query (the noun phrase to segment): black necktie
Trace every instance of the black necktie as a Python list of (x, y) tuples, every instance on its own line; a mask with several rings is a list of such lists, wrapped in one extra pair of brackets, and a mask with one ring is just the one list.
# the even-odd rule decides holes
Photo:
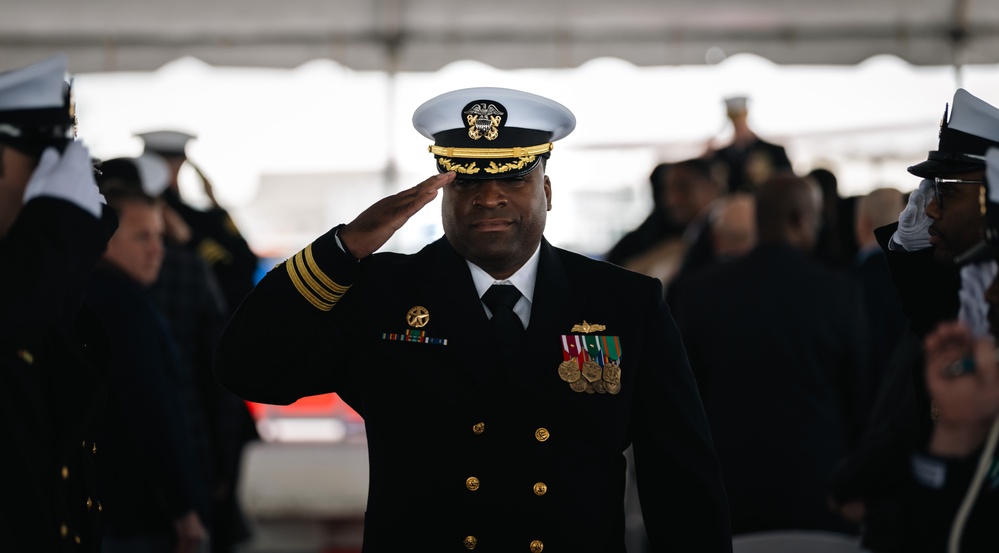
[(499, 340), (503, 351), (513, 353), (519, 349), (524, 333), (524, 328), (520, 318), (513, 311), (513, 307), (522, 295), (516, 286), (493, 284), (481, 298), (493, 315), (490, 321)]

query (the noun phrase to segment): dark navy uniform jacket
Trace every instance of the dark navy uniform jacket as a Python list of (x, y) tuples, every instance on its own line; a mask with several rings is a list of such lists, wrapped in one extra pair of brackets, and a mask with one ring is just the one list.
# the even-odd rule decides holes
[(100, 551), (101, 498), (96, 483), (94, 431), (106, 399), (108, 339), (89, 311), (81, 308), (82, 285), (117, 226), (117, 218), (107, 209), (101, 221), (69, 202), (43, 196), (26, 203), (7, 235), (0, 242), (0, 399), (0, 424), (6, 444), (2, 462), (9, 505), (0, 521), (0, 549), (14, 551)]
[[(681, 340), (655, 279), (551, 246), (543, 240), (530, 320), (523, 347), (509, 363), (497, 348), (465, 260), (442, 238), (413, 255), (378, 253), (358, 263), (336, 245), (333, 230), (267, 274), (235, 313), (217, 349), (216, 370), (222, 383), (247, 400), (285, 405), (307, 395), (336, 392), (364, 417), (368, 441), (370, 475), (363, 547), (366, 552), (424, 548), (442, 551), (624, 552), (625, 449), (633, 443), (646, 528), (656, 551), (731, 551), (729, 514), (719, 463)], [(620, 348), (621, 388), (617, 394), (576, 392), (558, 374), (563, 355), (563, 336), (618, 337)], [(572, 329), (589, 325), (591, 333)]]

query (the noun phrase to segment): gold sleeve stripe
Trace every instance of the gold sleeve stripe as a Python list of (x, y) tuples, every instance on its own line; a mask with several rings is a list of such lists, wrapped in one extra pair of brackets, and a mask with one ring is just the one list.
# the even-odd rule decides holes
[(298, 274), (310, 290), (312, 292), (321, 299), (334, 304), (340, 299), (343, 293), (333, 293), (324, 288), (309, 272), (306, 268), (302, 252), (298, 252), (294, 257), (294, 263)]
[(451, 158), (480, 159), (492, 159), (517, 158), (540, 155), (550, 152), (553, 148), (553, 144), (550, 142), (545, 144), (524, 147), (504, 148), (462, 148), (444, 147), (433, 145), (429, 146), (429, 151), (435, 155)]
[(304, 250), (306, 265), (314, 276), (332, 292), (341, 294), (347, 291), (350, 287), (337, 284), (331, 279), (321, 270), (316, 262), (312, 253), (312, 244), (309, 244)]
[(328, 311), (333, 308), (333, 304), (325, 302), (315, 295), (311, 290), (307, 288), (301, 280), (294, 267), (294, 263), (286, 262), (286, 269), (293, 284), (300, 294), (315, 307), (322, 311)]

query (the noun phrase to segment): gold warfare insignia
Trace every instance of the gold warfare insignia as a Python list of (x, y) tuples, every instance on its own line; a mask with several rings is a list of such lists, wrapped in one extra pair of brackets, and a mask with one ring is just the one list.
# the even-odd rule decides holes
[(606, 326), (598, 324), (591, 324), (584, 320), (582, 324), (577, 324), (572, 327), (571, 332), (578, 332), (589, 333), (606, 330)]
[(421, 328), (427, 325), (429, 321), (429, 312), (424, 306), (415, 306), (409, 310), (406, 317), (407, 319), (407, 324), (415, 328)]
[(498, 128), (502, 121), (502, 116), (506, 114), (499, 110), (493, 103), (481, 102), (474, 104), (463, 113), (469, 126), (468, 135), (472, 140), (477, 140), (483, 137), (490, 141), (496, 139), (499, 134)]

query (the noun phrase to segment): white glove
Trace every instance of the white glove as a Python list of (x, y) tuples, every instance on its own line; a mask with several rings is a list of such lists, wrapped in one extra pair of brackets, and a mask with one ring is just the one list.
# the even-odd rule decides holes
[(959, 293), (960, 306), (958, 316), (959, 321), (964, 322), (970, 329), (974, 338), (982, 337), (988, 334), (989, 328), (988, 314), (990, 306), (985, 298), (985, 293), (999, 272), (999, 265), (994, 261), (985, 261), (987, 262), (967, 264), (960, 270), (961, 286)]
[(923, 179), (917, 189), (911, 192), (906, 206), (899, 216), (899, 223), (898, 228), (891, 238), (889, 245), (891, 250), (892, 243), (909, 252), (930, 248), (928, 229), (932, 222), (926, 214), (926, 208), (933, 196), (933, 179)]
[(106, 202), (96, 183), (89, 151), (82, 143), (74, 141), (69, 143), (61, 156), (58, 151), (51, 147), (45, 149), (33, 174), (27, 185), (23, 199), (24, 203), (36, 197), (49, 196), (69, 201), (97, 218), (101, 216), (102, 206)]

